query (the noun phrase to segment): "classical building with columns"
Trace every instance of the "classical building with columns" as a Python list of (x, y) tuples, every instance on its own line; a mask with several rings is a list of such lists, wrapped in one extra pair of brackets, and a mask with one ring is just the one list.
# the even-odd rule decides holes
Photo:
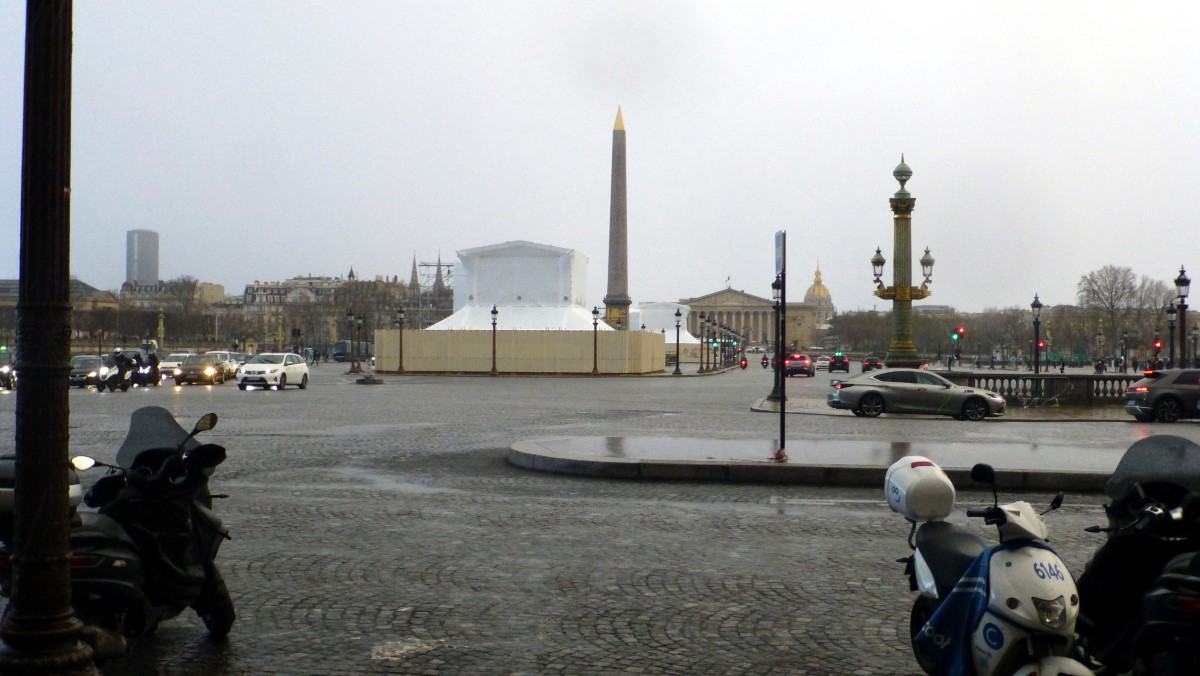
[[(697, 336), (703, 335), (699, 318), (700, 314), (747, 336), (751, 347), (774, 345), (776, 337), (773, 300), (726, 287), (722, 290), (694, 298), (681, 299), (680, 303), (690, 307), (687, 322), (688, 331)], [(830, 293), (823, 283), (820, 268), (815, 271), (813, 284), (807, 289), (802, 302), (788, 302), (785, 315), (785, 340), (789, 348), (800, 349), (822, 346), (830, 320), (835, 312)]]

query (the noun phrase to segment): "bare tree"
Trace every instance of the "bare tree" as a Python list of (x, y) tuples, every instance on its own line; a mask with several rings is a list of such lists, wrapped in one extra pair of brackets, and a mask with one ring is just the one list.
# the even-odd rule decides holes
[(1116, 331), (1128, 321), (1128, 314), (1135, 305), (1137, 298), (1137, 289), (1136, 278), (1131, 268), (1107, 265), (1081, 277), (1077, 285), (1077, 302), (1080, 307), (1095, 312), (1104, 318), (1106, 327), (1112, 331)]

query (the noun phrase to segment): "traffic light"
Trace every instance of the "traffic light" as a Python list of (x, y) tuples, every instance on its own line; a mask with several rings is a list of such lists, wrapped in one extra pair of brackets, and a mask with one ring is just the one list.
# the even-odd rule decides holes
[(957, 332), (952, 332), (950, 337), (952, 341), (958, 341), (959, 339), (959, 333)]
[(1161, 351), (1162, 347), (1162, 340), (1155, 338), (1153, 345), (1156, 355)]
[(960, 325), (957, 329), (957, 333), (960, 337), (964, 335), (965, 333), (965, 327)]
[(1045, 347), (1045, 343), (1042, 339), (1037, 342), (1037, 348), (1042, 351)]

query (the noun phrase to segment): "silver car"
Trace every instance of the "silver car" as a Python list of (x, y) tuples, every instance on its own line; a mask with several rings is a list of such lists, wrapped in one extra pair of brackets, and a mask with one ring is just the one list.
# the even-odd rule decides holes
[(883, 413), (905, 413), (947, 415), (960, 419), (977, 421), (987, 417), (1005, 415), (1006, 401), (997, 393), (957, 385), (935, 374), (924, 370), (903, 368), (887, 368), (864, 373), (841, 380), (833, 380), (826, 402), (831, 408), (851, 410), (856, 416), (876, 417)]

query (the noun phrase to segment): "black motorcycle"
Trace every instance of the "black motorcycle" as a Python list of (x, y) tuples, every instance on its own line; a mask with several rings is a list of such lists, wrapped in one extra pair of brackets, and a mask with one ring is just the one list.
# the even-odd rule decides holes
[(1129, 447), (1106, 484), (1108, 527), (1089, 527), (1088, 532), (1105, 532), (1109, 538), (1095, 553), (1078, 580), (1081, 613), (1076, 627), (1079, 646), (1097, 674), (1132, 674), (1192, 675), (1200, 673), (1200, 445), (1173, 435), (1157, 435), (1140, 440)]
[(765, 356), (764, 355), (761, 361), (762, 368), (766, 369), (769, 365), (769, 361), (767, 357)]
[(80, 512), (70, 531), (72, 603), (84, 626), (83, 637), (92, 645), (98, 661), (124, 655), (133, 639), (152, 633), (162, 621), (170, 619), (190, 607), (198, 613), (213, 638), (225, 637), (236, 619), (232, 601), (215, 561), (219, 546), (230, 535), (211, 508), (213, 498), (208, 489), (209, 475), (227, 457), (223, 446), (200, 443), (192, 437), (215, 426), (218, 417), (213, 412), (202, 417), (190, 433), (181, 428), (169, 411), (160, 407), (145, 407), (133, 412), (128, 435), (116, 455), (116, 465), (108, 465), (82, 455), (71, 460), (77, 471), (101, 465), (110, 469), (84, 495), (84, 504), (97, 508), (97, 512)]

